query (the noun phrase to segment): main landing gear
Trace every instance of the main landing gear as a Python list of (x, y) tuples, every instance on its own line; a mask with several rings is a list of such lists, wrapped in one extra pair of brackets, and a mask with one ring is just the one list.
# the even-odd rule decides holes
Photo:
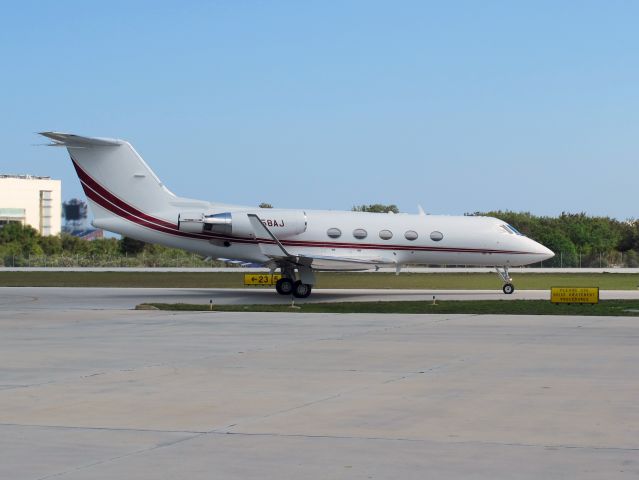
[(501, 271), (499, 267), (495, 267), (498, 274), (504, 283), (502, 289), (505, 294), (511, 294), (516, 290), (512, 282), (512, 279), (509, 274), (507, 266), (503, 266)]
[(287, 268), (282, 270), (282, 278), (276, 282), (276, 292), (282, 295), (292, 295), (297, 298), (306, 298), (310, 296), (312, 290), (312, 286), (314, 282), (314, 277), (313, 272), (309, 269), (303, 270), (305, 269), (292, 270)]
[(289, 278), (282, 278), (277, 281), (275, 287), (278, 294), (284, 295), (288, 295), (292, 294), (293, 290), (293, 286), (294, 282)]
[(293, 295), (298, 298), (306, 298), (310, 296), (312, 289), (312, 285), (303, 283), (299, 280), (293, 283)]
[(276, 282), (276, 290), (278, 294), (285, 295), (292, 295), (297, 298), (306, 298), (310, 296), (312, 289), (312, 285), (304, 283), (298, 280), (294, 281), (290, 278), (284, 277)]

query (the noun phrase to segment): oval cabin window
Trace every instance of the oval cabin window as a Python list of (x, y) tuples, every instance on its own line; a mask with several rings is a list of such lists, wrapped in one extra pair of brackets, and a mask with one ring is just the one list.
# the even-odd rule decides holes
[(388, 240), (392, 238), (393, 237), (393, 233), (389, 230), (384, 229), (386, 230), (381, 230), (379, 233), (379, 237), (384, 240)]
[(367, 237), (367, 233), (366, 230), (360, 228), (353, 230), (353, 236), (358, 239), (363, 239)]
[(342, 233), (340, 229), (336, 228), (331, 228), (327, 230), (327, 235), (331, 238), (338, 238), (340, 237)]
[(410, 230), (405, 232), (405, 238), (410, 241), (413, 241), (417, 239), (418, 237), (418, 236), (417, 232)]
[(437, 231), (433, 231), (430, 235), (431, 240), (436, 241), (440, 241), (443, 239), (443, 235), (441, 232)]

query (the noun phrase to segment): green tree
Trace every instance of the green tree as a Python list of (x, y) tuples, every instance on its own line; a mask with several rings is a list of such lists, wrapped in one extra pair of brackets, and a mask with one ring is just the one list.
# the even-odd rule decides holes
[(539, 230), (534, 240), (537, 240), (555, 253), (555, 257), (543, 262), (544, 267), (574, 267), (578, 266), (578, 256), (576, 247), (568, 237), (562, 232), (556, 229), (550, 227), (546, 227)]
[(114, 238), (101, 238), (89, 241), (82, 240), (87, 243), (88, 248), (88, 252), (90, 255), (101, 256), (120, 256), (119, 241)]
[(120, 239), (119, 244), (119, 250), (122, 254), (127, 255), (137, 255), (143, 252), (146, 244), (145, 242), (130, 238), (125, 236)]
[(86, 255), (89, 250), (89, 242), (78, 237), (63, 233), (61, 236), (61, 243), (63, 251), (68, 255)]
[(364, 205), (357, 205), (352, 207), (352, 211), (362, 212), (385, 213), (391, 212), (394, 213), (399, 213), (399, 210), (397, 206), (393, 204), (388, 205), (380, 204), (371, 204), (367, 205), (363, 204)]
[(35, 255), (42, 255), (42, 249), (39, 244), (40, 235), (37, 230), (29, 226), (24, 226), (19, 223), (9, 223), (0, 230), (0, 245), (15, 245), (9, 248), (13, 251), (18, 250), (22, 256)]
[(38, 239), (40, 247), (45, 255), (60, 255), (63, 251), (61, 238), (59, 235), (41, 236)]
[(273, 208), (272, 204), (265, 202), (261, 202), (258, 207), (261, 208), (266, 208), (270, 209)]
[(625, 222), (620, 222), (620, 240), (617, 247), (619, 251), (624, 252), (633, 249), (639, 249), (639, 221), (635, 220), (629, 220)]
[(639, 253), (635, 250), (629, 250), (624, 253), (624, 264), (626, 267), (635, 268), (639, 267)]

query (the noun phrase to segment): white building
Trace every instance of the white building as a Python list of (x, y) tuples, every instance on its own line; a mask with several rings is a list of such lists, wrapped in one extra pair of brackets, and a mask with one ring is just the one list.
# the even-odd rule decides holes
[(10, 222), (19, 222), (25, 225), (29, 225), (39, 231), (41, 235), (58, 235), (61, 230), (61, 181), (45, 177), (26, 175), (0, 175), (0, 226)]

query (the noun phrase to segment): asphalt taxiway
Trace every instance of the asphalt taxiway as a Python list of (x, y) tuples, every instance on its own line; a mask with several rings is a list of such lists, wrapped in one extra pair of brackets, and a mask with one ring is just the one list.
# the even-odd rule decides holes
[[(261, 287), (225, 289), (171, 288), (77, 288), (55, 287), (0, 287), (0, 308), (18, 305), (23, 309), (130, 309), (141, 303), (182, 303), (207, 304), (211, 301), (216, 304), (263, 304), (290, 303), (290, 297), (282, 296), (275, 293), (274, 289)], [(499, 290), (410, 290), (388, 289), (316, 289), (308, 299), (295, 299), (295, 303), (318, 302), (395, 301), (445, 299), (452, 300), (509, 300), (526, 299), (546, 300), (550, 298), (549, 290), (518, 290), (510, 295), (505, 295)], [(639, 299), (639, 290), (603, 290), (599, 293), (602, 299)]]
[(138, 291), (128, 296), (114, 288), (98, 302), (94, 289), (38, 290), (1, 289), (0, 294), (0, 478), (40, 479), (309, 478), (472, 478), (483, 479), (506, 478), (636, 478), (639, 474), (639, 317), (324, 314), (131, 311)]

